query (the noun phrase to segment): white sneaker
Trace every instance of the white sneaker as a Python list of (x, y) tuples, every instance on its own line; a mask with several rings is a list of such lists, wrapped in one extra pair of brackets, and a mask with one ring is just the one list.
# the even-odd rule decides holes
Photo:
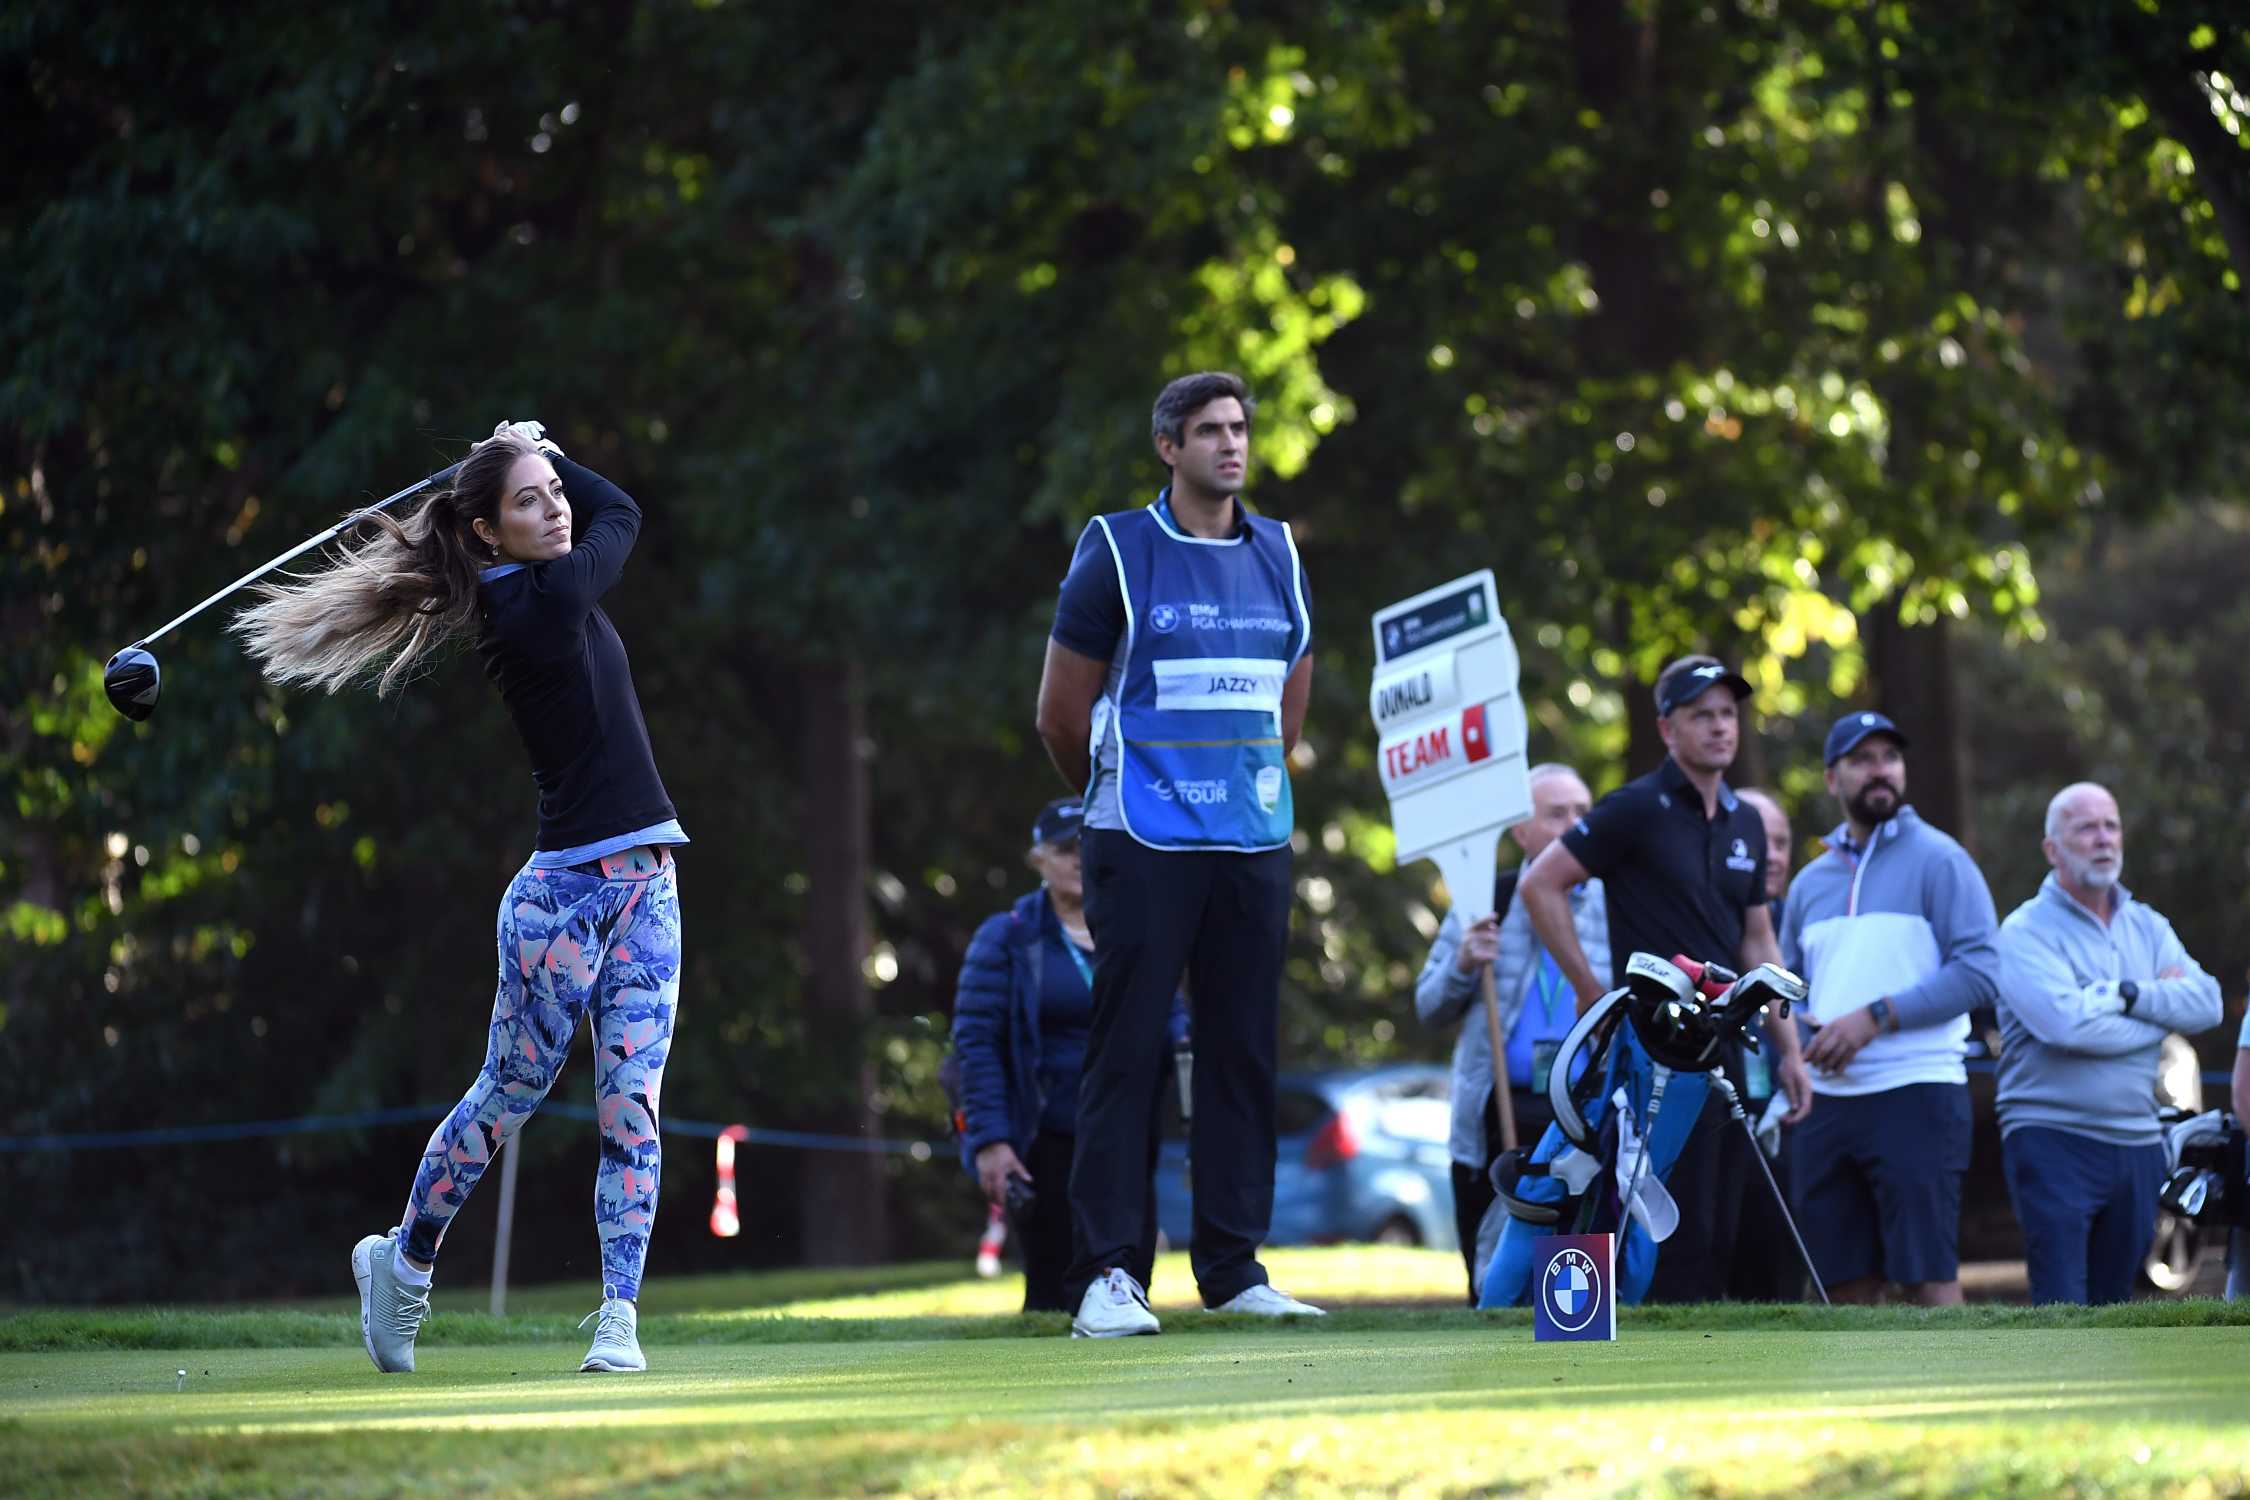
[(1246, 1289), (1225, 1303), (1208, 1310), (1215, 1313), (1241, 1313), (1272, 1318), (1305, 1317), (1326, 1317), (1324, 1310), (1296, 1299), (1264, 1282)]
[(1159, 1333), (1162, 1325), (1150, 1310), (1143, 1286), (1121, 1268), (1111, 1268), (1087, 1288), (1072, 1324), (1072, 1337), (1105, 1338)]
[(379, 1371), (387, 1373), (412, 1373), (415, 1369), (415, 1343), (423, 1323), (429, 1317), (431, 1289), (428, 1284), (416, 1286), (397, 1277), (396, 1270), (400, 1249), (395, 1232), (365, 1237), (356, 1244), (350, 1258), (361, 1301), (363, 1344)]
[(586, 1322), (599, 1320), (591, 1347), (581, 1366), (581, 1372), (628, 1373), (646, 1371), (647, 1365), (637, 1339), (637, 1311), (634, 1302), (610, 1298), (578, 1325), (582, 1329)]

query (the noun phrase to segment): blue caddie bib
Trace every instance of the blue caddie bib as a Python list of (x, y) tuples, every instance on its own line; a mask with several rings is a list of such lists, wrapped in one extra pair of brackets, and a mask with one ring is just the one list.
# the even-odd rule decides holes
[(1115, 751), (1120, 815), (1129, 834), (1157, 849), (1255, 851), (1286, 846), (1294, 827), (1293, 805), (1282, 738), (1281, 701), (1284, 680), (1309, 643), (1310, 625), (1298, 555), (1288, 525), (1244, 512), (1246, 524), (1234, 537), (1211, 539), (1189, 536), (1171, 521), (1167, 492), (1145, 510), (1096, 517), (1117, 567), (1128, 630), (1123, 670), (1094, 709), (1093, 740), (1098, 753), (1106, 735)]

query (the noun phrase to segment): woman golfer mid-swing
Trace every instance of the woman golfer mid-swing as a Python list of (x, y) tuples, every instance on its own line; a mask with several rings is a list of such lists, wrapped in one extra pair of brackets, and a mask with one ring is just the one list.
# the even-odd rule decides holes
[(380, 1371), (412, 1372), (416, 1337), (428, 1312), (432, 1267), (446, 1228), (491, 1162), (548, 1094), (583, 1014), (595, 1037), (600, 1154), (594, 1198), (605, 1290), (584, 1371), (643, 1371), (635, 1308), (659, 1186), (658, 1106), (677, 1000), (682, 931), (671, 845), (687, 843), (655, 766), (625, 651), (599, 601), (618, 578), (642, 520), (635, 502), (607, 480), (564, 457), (536, 422), (504, 423), (471, 451), (451, 482), (400, 520), (374, 515), (375, 535), (340, 547), (325, 570), (268, 587), (232, 626), (272, 680), (336, 688), (367, 679), (388, 693), (449, 640), (470, 634), (526, 745), (540, 794), (537, 848), (505, 892), (498, 913), (499, 979), (484, 1062), (467, 1093), (429, 1138), (398, 1228), (362, 1239), (352, 1251), (366, 1349)]

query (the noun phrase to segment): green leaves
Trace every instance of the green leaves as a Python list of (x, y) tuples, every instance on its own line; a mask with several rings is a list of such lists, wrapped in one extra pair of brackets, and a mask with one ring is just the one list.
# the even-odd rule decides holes
[[(138, 730), (110, 715), (94, 684), (106, 652), (364, 500), (448, 462), (502, 415), (535, 415), (644, 501), (650, 525), (613, 605), (696, 857), (711, 1049), (682, 1053), (673, 1096), (697, 1111), (790, 1112), (875, 1064), (884, 1097), (920, 1111), (959, 953), (973, 924), (1021, 886), (1021, 826), (1050, 783), (1028, 720), (1057, 579), (1088, 515), (1146, 500), (1162, 482), (1144, 416), (1164, 379), (1200, 366), (1243, 369), (1260, 396), (1253, 502), (1296, 525), (1315, 587), (1320, 670), (1299, 787), (1304, 904), (1285, 1013), (1292, 1060), (1439, 1050), (1400, 1018), (1434, 896), (1427, 871), (1395, 872), (1365, 714), (1366, 613), (1434, 580), (1490, 563), (1523, 652), (1536, 755), (1579, 761), (1602, 786), (1652, 759), (1643, 684), (1668, 656), (1706, 645), (1740, 660), (1758, 687), (1773, 778), (1808, 795), (1818, 780), (1792, 726), (1876, 689), (1869, 643), (1889, 621), (1993, 620), (2011, 651), (2048, 631), (2038, 570), (2081, 528), (2134, 528), (2178, 498), (2240, 488), (2248, 34), (2231, 6), (1753, 6), (1122, 3), (977, 10), (883, 4), (472, 9), (410, 34), (386, 13), (233, 5), (155, 34), (126, 8), (28, 1), (0, 18), (0, 106), (18, 166), (0, 210), (0, 948), (14, 983), (0, 1062), (281, 1112), (311, 1089), (341, 1107), (457, 1086), (452, 1056), (477, 1046), (489, 934), (481, 908), (528, 841), (529, 801), (511, 731), (465, 659), (390, 704), (270, 692), (206, 620), (165, 644), (166, 708)], [(860, 1055), (824, 1056), (803, 1017), (803, 673), (863, 671), (872, 784), (871, 865), (899, 872), (873, 910), (889, 973)], [(99, 1123), (104, 1093), (60, 1089), (17, 1105), (25, 1127)], [(190, 1182), (171, 1208), (216, 1234)]]

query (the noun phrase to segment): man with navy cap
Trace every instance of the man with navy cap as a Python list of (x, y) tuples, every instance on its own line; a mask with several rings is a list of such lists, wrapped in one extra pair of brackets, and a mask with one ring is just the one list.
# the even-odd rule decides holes
[[(1583, 1013), (1605, 992), (1576, 935), (1568, 892), (1591, 877), (1602, 880), (1606, 894), (1613, 973), (1622, 974), (1633, 951), (1747, 966), (1781, 959), (1766, 893), (1763, 819), (1724, 780), (1739, 748), (1741, 702), (1752, 692), (1747, 681), (1712, 657), (1698, 654), (1675, 660), (1659, 675), (1655, 692), (1658, 728), (1668, 753), (1660, 767), (1609, 792), (1572, 828), (1547, 846), (1518, 882), (1517, 893), (1543, 946), (1554, 956)], [(1751, 1172), (1750, 1145), (1714, 1092), (1665, 1182), (1680, 1209), (1679, 1228), (1664, 1243), (1646, 1299), (1652, 1302), (1711, 1302), (1726, 1298), (1741, 1202)], [(1794, 1029), (1773, 1021), (1775, 1079), (1791, 1100), (1791, 1124), (1813, 1105)], [(1738, 1091), (1745, 1088), (1738, 1061), (1726, 1064)]]
[(1800, 1015), (1814, 1030), (1805, 1051), (1819, 1105), (1792, 1137), (1789, 1160), (1792, 1195), (1808, 1249), (1834, 1301), (1876, 1302), (1891, 1283), (1921, 1305), (1959, 1304), (1958, 1248), (1961, 1184), (1971, 1157), (1971, 1110), (1962, 1055), (1972, 1009), (1993, 1003), (1997, 990), (1996, 914), (1988, 887), (1973, 861), (1954, 839), (1922, 821), (1906, 801), (1906, 737), (1881, 712), (1854, 712), (1836, 722), (1825, 741), (1826, 783), (1845, 817), (1789, 889), (1781, 931), (1783, 960), (1809, 981), (1809, 1000)]

